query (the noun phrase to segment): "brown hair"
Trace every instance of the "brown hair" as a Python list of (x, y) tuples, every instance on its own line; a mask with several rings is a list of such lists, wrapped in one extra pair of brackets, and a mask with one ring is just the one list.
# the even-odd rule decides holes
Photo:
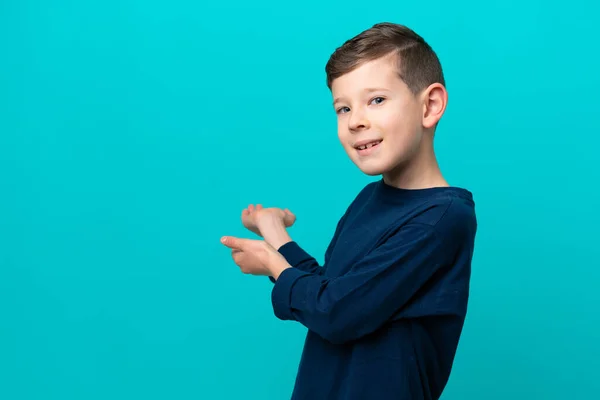
[(417, 94), (433, 83), (440, 83), (445, 86), (445, 82), (440, 62), (436, 54), (423, 38), (407, 27), (402, 25), (384, 22), (376, 24), (348, 40), (334, 51), (326, 65), (327, 85), (330, 90), (333, 81), (337, 78), (352, 71), (363, 63), (370, 61), (395, 53), (397, 58), (399, 76), (409, 88), (413, 94)]

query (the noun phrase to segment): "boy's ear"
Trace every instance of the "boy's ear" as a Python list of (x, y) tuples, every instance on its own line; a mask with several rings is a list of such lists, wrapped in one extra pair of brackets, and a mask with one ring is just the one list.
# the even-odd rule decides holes
[(436, 83), (429, 86), (422, 94), (423, 104), (423, 119), (422, 123), (425, 128), (432, 128), (436, 126), (444, 113), (448, 102), (448, 95), (445, 88), (442, 84)]

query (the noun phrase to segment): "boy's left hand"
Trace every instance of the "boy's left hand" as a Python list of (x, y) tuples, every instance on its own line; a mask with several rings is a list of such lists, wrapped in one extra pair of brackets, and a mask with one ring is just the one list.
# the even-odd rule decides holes
[(225, 236), (220, 239), (224, 245), (232, 250), (232, 257), (235, 263), (239, 266), (241, 271), (246, 274), (267, 276), (271, 276), (276, 279), (284, 269), (291, 267), (280, 253), (265, 241), (261, 240), (244, 239), (230, 236)]
[(261, 204), (255, 205), (251, 204), (246, 208), (242, 210), (242, 222), (245, 227), (257, 235), (262, 237), (261, 226), (273, 224), (275, 222), (282, 225), (283, 227), (288, 228), (292, 226), (296, 221), (296, 217), (290, 210), (277, 208), (276, 207), (264, 208)]

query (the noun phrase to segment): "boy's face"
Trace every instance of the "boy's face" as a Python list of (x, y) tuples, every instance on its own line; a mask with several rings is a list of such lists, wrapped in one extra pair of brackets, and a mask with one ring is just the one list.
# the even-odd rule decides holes
[[(423, 133), (423, 105), (419, 98), (414, 96), (405, 83), (399, 78), (395, 58), (388, 56), (363, 64), (356, 69), (334, 80), (331, 88), (338, 120), (338, 137), (351, 160), (367, 175), (378, 175), (390, 172), (411, 159), (418, 151)], [(364, 145), (372, 146), (364, 149)]]

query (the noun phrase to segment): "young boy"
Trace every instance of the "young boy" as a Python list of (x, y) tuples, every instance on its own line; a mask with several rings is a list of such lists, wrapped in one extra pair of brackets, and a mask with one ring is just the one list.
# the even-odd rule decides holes
[(276, 317), (285, 320), (295, 320), (307, 327), (308, 331), (292, 398), (316, 400), (393, 399), (438, 399), (448, 381), (467, 310), (472, 255), (477, 225), (472, 194), (465, 189), (450, 186), (444, 179), (436, 161), (433, 144), (434, 132), (447, 104), (447, 94), (441, 67), (436, 54), (422, 38), (406, 27), (382, 22), (352, 38), (334, 52), (326, 66), (327, 79), (338, 120), (338, 136), (349, 157), (361, 171), (370, 176), (382, 175), (382, 179), (370, 183), (361, 190), (340, 219), (321, 266), (288, 235), (286, 228), (294, 224), (295, 216), (288, 210), (250, 206), (241, 213), (244, 225), (265, 240), (223, 237), (222, 243), (232, 249), (234, 259), (244, 273), (269, 276), (273, 282), (272, 303)]

